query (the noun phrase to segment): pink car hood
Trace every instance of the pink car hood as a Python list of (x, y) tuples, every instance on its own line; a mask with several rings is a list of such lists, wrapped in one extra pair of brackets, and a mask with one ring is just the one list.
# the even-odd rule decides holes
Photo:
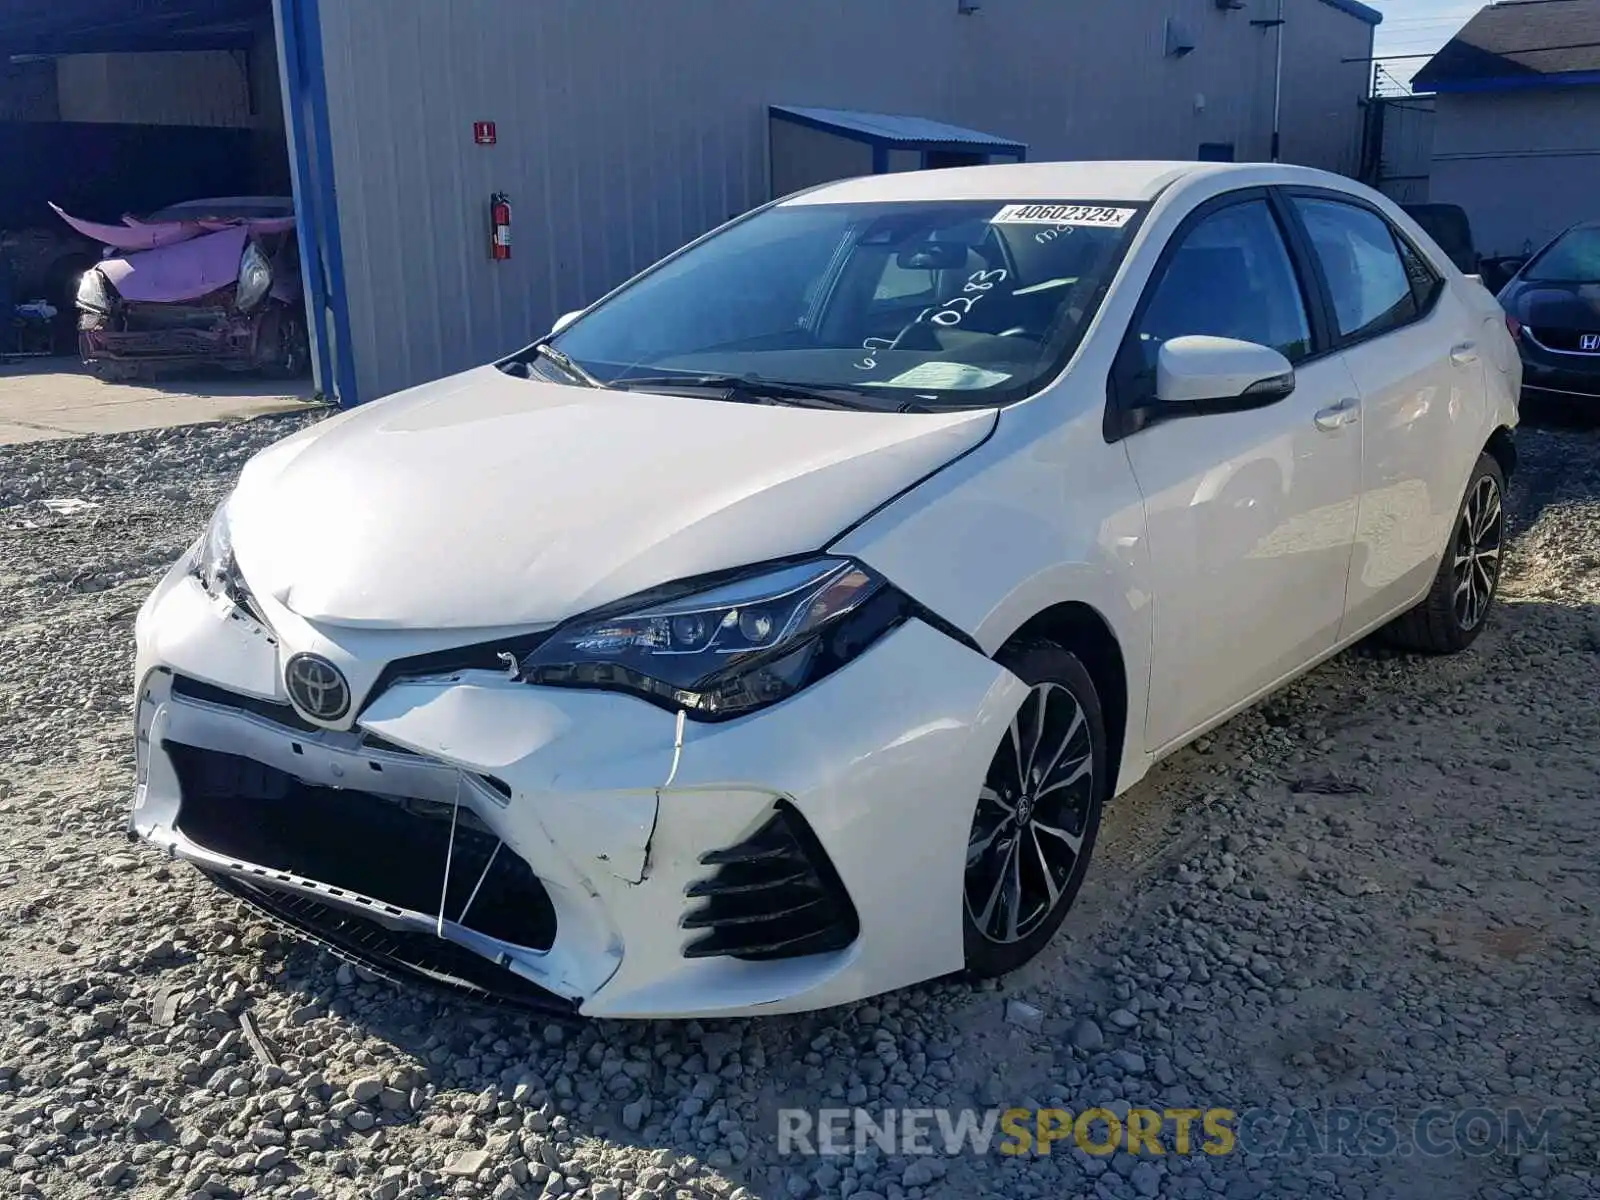
[(239, 276), (241, 257), (250, 232), (243, 226), (236, 226), (189, 240), (118, 258), (105, 259), (99, 265), (100, 271), (124, 299), (137, 302), (178, 302), (197, 298), (235, 282)]
[(111, 248), (133, 251), (149, 250), (193, 239), (206, 233), (240, 226), (258, 234), (287, 232), (295, 226), (295, 217), (253, 218), (146, 222), (125, 216), (123, 225), (113, 225), (89, 221), (69, 215), (52, 202), (49, 206), (64, 222), (87, 238)]
[(915, 414), (828, 411), (591, 389), (528, 381), (486, 366), (340, 414), (267, 449), (248, 464), (229, 506), (232, 542), (249, 587), (314, 622), (378, 628), (449, 629), (547, 625), (666, 582), (823, 549), (850, 524), (984, 440), (997, 421), (994, 410)]

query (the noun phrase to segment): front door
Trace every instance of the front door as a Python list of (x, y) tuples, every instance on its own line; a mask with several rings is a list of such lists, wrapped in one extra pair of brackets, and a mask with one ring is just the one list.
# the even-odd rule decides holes
[(1193, 333), (1236, 338), (1278, 348), (1296, 365), (1297, 389), (1285, 399), (1261, 410), (1166, 421), (1135, 433), (1123, 442), (1145, 501), (1150, 555), (1154, 565), (1153, 638), (1146, 749), (1158, 752), (1237, 707), (1334, 646), (1341, 622), (1360, 482), (1361, 448), (1356, 385), (1341, 354), (1315, 357), (1306, 296), (1277, 217), (1264, 195), (1207, 210), (1182, 232), (1124, 347), (1152, 366), (1162, 341)]

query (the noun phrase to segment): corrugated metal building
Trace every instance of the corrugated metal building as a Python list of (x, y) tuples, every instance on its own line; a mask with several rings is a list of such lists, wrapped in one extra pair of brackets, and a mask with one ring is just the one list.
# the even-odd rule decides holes
[[(1348, 0), (734, 0), (271, 0), (322, 388), (349, 405), (513, 350), (688, 239), (795, 186), (853, 173), (1015, 158), (1271, 158), (1277, 128), (1283, 159), (1353, 173), (1358, 169), (1375, 10)], [(98, 0), (17, 0), (68, 21), (82, 40), (87, 9), (120, 31), (130, 28), (124, 4)], [(513, 253), (505, 262), (489, 256), (490, 197), (500, 192), (512, 203)], [(178, 9), (200, 30), (206, 8), (237, 10), (253, 0), (162, 0), (163, 31), (179, 28)]]
[(1600, 216), (1600, 0), (1522, 0), (1489, 6), (1477, 14), (1416, 76), (1414, 88), (1437, 93), (1428, 200), (1461, 205), (1468, 212), (1478, 249), (1488, 255), (1515, 255), (1533, 250), (1576, 221)]

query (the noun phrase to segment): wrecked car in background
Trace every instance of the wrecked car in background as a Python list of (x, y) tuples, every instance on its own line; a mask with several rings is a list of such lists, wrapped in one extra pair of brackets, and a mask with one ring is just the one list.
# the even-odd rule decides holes
[(303, 374), (309, 362), (292, 200), (273, 197), (232, 197), (185, 202), (142, 218), (124, 217), (122, 226), (82, 221), (51, 205), (60, 217), (76, 230), (106, 247), (104, 258), (81, 275), (76, 298), (82, 358), (102, 379), (125, 380), (159, 367), (215, 367), (285, 378)]

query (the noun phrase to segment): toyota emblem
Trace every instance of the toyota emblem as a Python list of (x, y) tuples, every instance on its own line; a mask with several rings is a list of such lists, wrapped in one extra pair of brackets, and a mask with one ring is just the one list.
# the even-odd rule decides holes
[(290, 658), (285, 667), (285, 684), (291, 700), (306, 715), (323, 722), (336, 721), (347, 712), (350, 702), (349, 686), (343, 674), (332, 662), (318, 655), (301, 653)]

